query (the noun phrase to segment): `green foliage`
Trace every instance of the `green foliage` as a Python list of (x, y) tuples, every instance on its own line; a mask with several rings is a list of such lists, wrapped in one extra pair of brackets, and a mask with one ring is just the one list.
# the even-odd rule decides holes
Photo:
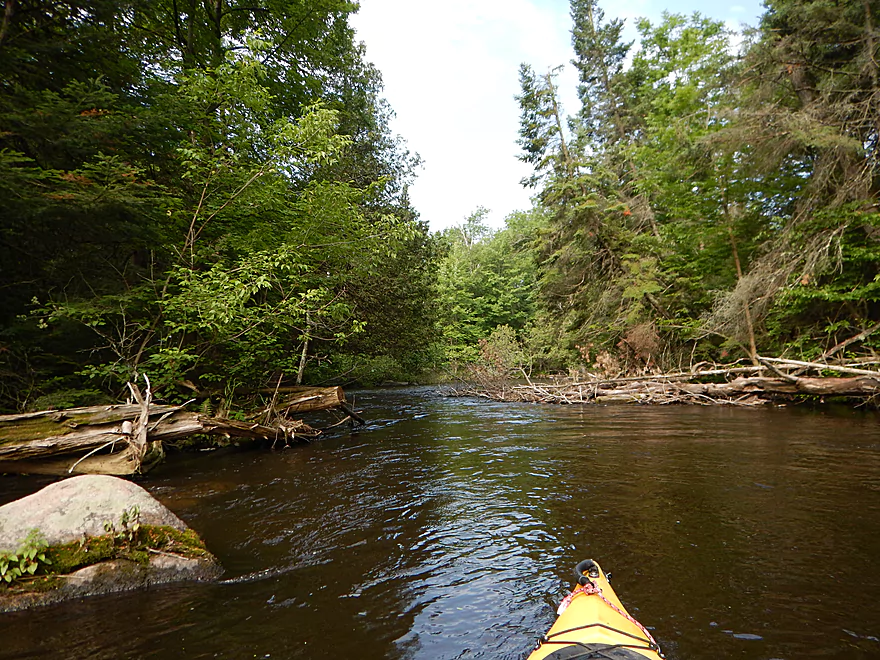
[(507, 379), (530, 367), (529, 361), (526, 350), (513, 329), (506, 325), (499, 325), (491, 333), (488, 338), (480, 340), (480, 359), (475, 367), (482, 372), (484, 378), (495, 379)]
[(4, 583), (8, 585), (27, 577), (35, 575), (38, 570), (52, 564), (45, 551), (48, 546), (40, 533), (38, 529), (32, 529), (25, 538), (19, 542), (19, 547), (14, 553), (0, 552), (0, 584)]
[[(570, 0), (579, 106), (569, 117), (559, 103), (556, 73), (520, 67), (520, 144), (533, 172), (523, 183), (536, 189), (535, 209), (510, 216), (504, 229), (491, 231), (480, 209), (458, 226), (432, 237), (409, 204), (407, 189), (419, 161), (389, 129), (390, 109), (381, 97), (381, 76), (365, 59), (347, 18), (358, 6), (347, 0), (278, 0), (192, 4), (61, 0), (51, 3), (21, 3), (6, 17), (0, 41), (0, 193), (5, 201), (0, 236), (0, 409), (21, 410), (34, 405), (64, 405), (120, 395), (126, 381), (147, 370), (158, 396), (181, 401), (195, 388), (225, 392), (287, 380), (408, 380), (446, 361), (489, 364), (486, 349), (525, 341), (530, 362), (542, 368), (579, 367), (601, 354), (608, 369), (720, 358), (755, 339), (757, 350), (815, 355), (878, 322), (877, 115), (879, 47), (870, 3), (770, 0), (760, 26), (741, 43), (721, 24), (696, 14), (637, 20), (638, 45), (623, 41), (623, 20), (606, 17), (596, 0)], [(853, 348), (872, 349), (874, 337)]]
[(596, 0), (570, 0), (572, 23), (572, 45), (575, 52), (574, 66), (578, 69), (580, 84), (578, 91), (581, 102), (581, 109), (578, 116), (580, 137), (601, 148), (611, 147), (620, 139), (627, 127), (620, 121), (624, 106), (621, 97), (619, 79), (623, 72), (624, 63), (632, 44), (621, 41), (624, 24), (623, 20), (615, 18), (605, 23), (605, 13)]
[(388, 355), (373, 356), (364, 354), (354, 355), (343, 353), (337, 353), (325, 364), (318, 366), (319, 374), (326, 375), (326, 380), (349, 383), (354, 383), (367, 387), (380, 385), (384, 383), (395, 383), (410, 382), (416, 379), (418, 371), (409, 370), (396, 359)]
[(532, 246), (541, 221), (540, 216), (529, 214), (515, 214), (507, 218), (505, 229), (493, 232), (483, 223), (487, 210), (479, 209), (462, 224), (445, 230), (439, 237), (444, 252), (440, 261), (437, 285), (440, 327), (447, 359), (454, 362), (471, 362), (479, 357), (478, 341), (488, 338), (498, 326), (509, 326), (513, 331), (522, 332), (532, 317), (534, 308), (535, 268)]
[(136, 540), (141, 527), (140, 520), (140, 511), (138, 505), (132, 505), (131, 507), (124, 509), (120, 517), (118, 529), (114, 521), (105, 521), (104, 526), (105, 532), (109, 534), (117, 541), (130, 548)]
[(0, 373), (16, 376), (1, 379), (0, 406), (19, 410), (40, 395), (97, 388), (115, 396), (140, 372), (150, 372), (157, 395), (175, 401), (187, 396), (180, 383), (222, 388), (229, 382), (252, 387), (299, 376), (302, 348), (307, 354), (305, 377), (337, 350), (416, 365), (434, 320), (419, 308), (430, 292), (431, 246), (427, 231), (410, 207), (405, 190), (417, 161), (390, 132), (379, 73), (366, 62), (347, 19), (357, 4), (341, 0), (271, 0), (258, 7), (233, 1), (216, 6), (161, 4), (60, 1), (51, 7), (31, 3), (10, 14), (0, 45), (0, 186), (7, 203), (0, 233), (0, 257), (4, 264), (0, 289)]
[(535, 167), (533, 176), (522, 181), (522, 185), (534, 187), (542, 182), (546, 182), (552, 173), (563, 171), (570, 171), (571, 164), (567, 156), (566, 139), (554, 81), (558, 68), (539, 77), (528, 64), (520, 65), (519, 77), (522, 93), (517, 97), (521, 110), (520, 123), (521, 127), (519, 143), (524, 150), (519, 159)]
[[(539, 309), (532, 333), (533, 348), (548, 367), (576, 366), (585, 347), (630, 361), (629, 339), (645, 335), (660, 341), (650, 360), (663, 353), (672, 362), (684, 356), (684, 348), (715, 304), (718, 290), (730, 289), (738, 280), (733, 248), (737, 247), (737, 259), (748, 266), (770, 221), (761, 219), (767, 199), (755, 194), (742, 163), (711, 141), (728, 124), (727, 107), (735, 98), (731, 86), (737, 71), (729, 34), (721, 24), (701, 17), (666, 14), (657, 26), (642, 18), (638, 23), (640, 47), (622, 41), (622, 20), (607, 20), (595, 0), (572, 0), (572, 38), (580, 80), (581, 109), (576, 116), (560, 121), (557, 103), (537, 100), (556, 93), (548, 78), (538, 96), (539, 81), (523, 75), (521, 143), (527, 151), (524, 159), (544, 171), (539, 199), (549, 222), (539, 241)], [(536, 126), (525, 121), (536, 113), (542, 117), (556, 113), (555, 126), (571, 126), (570, 141), (532, 140)], [(548, 176), (545, 163), (567, 162)]]
[[(623, 20), (607, 18), (596, 0), (571, 0), (573, 63), (579, 73), (579, 110), (570, 117), (562, 114), (554, 69), (542, 76), (525, 63), (520, 68), (520, 158), (534, 169), (522, 184), (537, 188), (535, 215), (543, 220), (526, 254), (532, 258), (534, 292), (526, 321), (512, 321), (540, 369), (586, 366), (608, 374), (624, 369), (677, 368), (695, 360), (717, 360), (754, 351), (814, 357), (877, 324), (880, 314), (880, 258), (877, 221), (878, 173), (876, 108), (880, 76), (874, 12), (867, 3), (771, 0), (758, 30), (747, 31), (742, 47), (723, 24), (698, 15), (664, 14), (658, 24), (638, 19), (638, 46), (623, 41)], [(486, 298), (501, 301), (510, 284), (487, 290), (480, 245), (492, 245), (493, 237), (466, 240), (475, 231), (463, 228), (441, 265), (442, 331), (452, 357), (479, 361), (478, 348), (497, 324)], [(856, 345), (862, 353), (874, 350), (878, 339), (870, 333)]]
[[(876, 310), (880, 307), (880, 245), (876, 239), (880, 228), (880, 214), (863, 210), (862, 205), (850, 205), (844, 208), (817, 213), (811, 222), (801, 224), (797, 230), (812, 236), (825, 236), (832, 248), (824, 257), (824, 261), (811, 269), (794, 273), (767, 314), (768, 337), (779, 345), (797, 345), (805, 357), (813, 357), (875, 323)], [(862, 345), (867, 348), (876, 348), (876, 338), (869, 338)], [(802, 235), (795, 240), (807, 240)]]
[(64, 409), (85, 406), (89, 406), (114, 403), (103, 391), (92, 388), (83, 388), (81, 389), (61, 389), (54, 391), (50, 394), (38, 397), (29, 404), (28, 408), (35, 411), (40, 410)]

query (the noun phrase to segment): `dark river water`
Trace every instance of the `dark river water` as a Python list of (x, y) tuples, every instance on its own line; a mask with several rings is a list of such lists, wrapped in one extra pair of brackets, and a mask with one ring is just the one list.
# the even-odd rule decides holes
[[(224, 583), (184, 585), (89, 599), (32, 612), (0, 615), (0, 658), (305, 658), (408, 659), (523, 658), (555, 618), (555, 607), (571, 586), (571, 568), (581, 559), (594, 558), (614, 574), (613, 585), (631, 612), (651, 629), (669, 659), (880, 658), (880, 426), (875, 414), (782, 408), (732, 409), (717, 407), (550, 407), (438, 398), (431, 389), (358, 392), (357, 405), (371, 422), (364, 431), (278, 452), (252, 451), (178, 456), (140, 482), (202, 535), (227, 570)], [(36, 489), (47, 480), (0, 478), (0, 502)]]

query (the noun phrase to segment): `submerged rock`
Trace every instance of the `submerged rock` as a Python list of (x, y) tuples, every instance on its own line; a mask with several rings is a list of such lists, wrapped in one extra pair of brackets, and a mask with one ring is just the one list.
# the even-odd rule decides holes
[(141, 588), (152, 585), (187, 580), (211, 581), (221, 575), (222, 569), (197, 536), (175, 515), (140, 486), (123, 479), (100, 475), (86, 475), (71, 478), (49, 486), (34, 494), (0, 507), (0, 552), (15, 552), (30, 532), (36, 528), (49, 547), (46, 554), (56, 558), (52, 565), (43, 566), (50, 571), (62, 569), (63, 574), (16, 582), (11, 586), (0, 586), (0, 611), (11, 611), (83, 596)]

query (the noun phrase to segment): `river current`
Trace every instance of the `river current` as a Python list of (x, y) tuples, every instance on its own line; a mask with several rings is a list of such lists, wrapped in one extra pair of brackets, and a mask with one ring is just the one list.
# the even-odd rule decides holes
[[(229, 451), (175, 456), (139, 482), (201, 534), (227, 571), (220, 584), (187, 584), (88, 599), (29, 612), (0, 615), (0, 658), (266, 658), (438, 660), (481, 658), (520, 660), (555, 619), (555, 607), (572, 586), (572, 566), (586, 557), (600, 561), (628, 610), (649, 627), (670, 660), (845, 658), (880, 658), (880, 426), (874, 413), (786, 408), (590, 406), (574, 407), (503, 404), (471, 399), (443, 398), (428, 388), (359, 392), (355, 403), (370, 423), (362, 431), (280, 451)], [(1, 477), (0, 504), (40, 488), (47, 479)]]

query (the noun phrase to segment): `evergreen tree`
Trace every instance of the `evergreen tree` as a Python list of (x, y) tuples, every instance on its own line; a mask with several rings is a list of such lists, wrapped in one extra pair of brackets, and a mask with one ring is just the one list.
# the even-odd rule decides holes
[[(621, 42), (622, 22), (606, 20), (597, 3), (572, 0), (573, 42), (580, 79), (581, 110), (569, 120), (575, 139), (567, 144), (567, 157), (557, 148), (555, 158), (535, 159), (536, 147), (549, 151), (552, 142), (534, 138), (563, 122), (528, 122), (537, 113), (535, 76), (523, 76), (521, 140), (533, 165), (561, 161), (572, 165), (555, 169), (556, 177), (543, 176), (540, 202), (551, 213), (548, 231), (543, 234), (540, 270), (541, 327), (549, 328), (542, 341), (545, 353), (557, 355), (557, 364), (578, 359), (583, 347), (620, 351), (636, 361), (655, 363), (659, 351), (688, 337), (680, 332), (709, 307), (712, 299), (702, 283), (711, 281), (727, 287), (737, 278), (730, 257), (730, 236), (724, 227), (725, 206), (734, 207), (733, 188), (717, 175), (724, 162), (704, 140), (724, 125), (720, 110), (732, 68), (729, 39), (720, 24), (698, 16), (666, 15), (658, 27), (642, 19), (639, 24), (641, 42), (628, 67), (623, 66), (632, 44)], [(547, 103), (542, 116), (552, 116), (553, 103)], [(742, 240), (744, 256), (752, 245)], [(738, 220), (736, 234), (747, 225)], [(674, 360), (676, 351), (665, 351)]]
[(880, 265), (877, 243), (878, 143), (878, 44), (875, 17), (880, 6), (868, 0), (841, 4), (822, 0), (808, 1), (774, 0), (768, 3), (759, 32), (755, 33), (747, 55), (748, 66), (741, 82), (742, 107), (736, 120), (722, 136), (730, 153), (738, 153), (750, 170), (753, 198), (762, 200), (762, 212), (774, 220), (767, 229), (762, 253), (731, 293), (720, 298), (712, 321), (715, 328), (735, 328), (738, 300), (754, 300), (755, 316), (765, 324), (777, 348), (786, 343), (795, 345), (809, 357), (870, 326), (878, 321), (878, 276)]

